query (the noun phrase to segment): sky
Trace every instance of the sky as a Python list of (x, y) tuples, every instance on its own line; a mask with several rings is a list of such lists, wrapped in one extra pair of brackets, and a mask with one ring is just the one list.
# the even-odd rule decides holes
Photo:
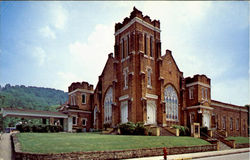
[(244, 1), (236, 2), (232, 1), (228, 2), (224, 1), (203, 2), (191, 1), (188, 2), (178, 1), (173, 2), (169, 1), (153, 2), (149, 1), (139, 2), (103, 2), (97, 1), (93, 2), (69, 1), (57, 1), (5, 2), (0, 1), (0, 8), (0, 85), (4, 86), (5, 84), (18, 85), (35, 86), (53, 88), (67, 91), (68, 86), (73, 82), (78, 82), (86, 81), (96, 86), (99, 76), (103, 69), (109, 54), (114, 52), (114, 29), (115, 23), (122, 22), (124, 18), (129, 16), (134, 6), (152, 19), (160, 20), (161, 28), (162, 55), (164, 55), (166, 49), (171, 50), (179, 69), (183, 72), (185, 77), (192, 76), (196, 74), (206, 74), (211, 80), (211, 98), (220, 101), (240, 105), (249, 104), (249, 89), (250, 89), (249, 78), (249, 3)]

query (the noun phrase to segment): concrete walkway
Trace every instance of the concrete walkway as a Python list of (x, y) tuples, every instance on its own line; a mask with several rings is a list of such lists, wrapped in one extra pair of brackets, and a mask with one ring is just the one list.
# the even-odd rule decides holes
[(10, 135), (12, 134), (8, 133), (4, 133), (1, 137), (0, 144), (0, 160), (10, 160), (15, 159), (12, 156), (12, 149)]
[[(218, 156), (222, 155), (233, 154), (245, 152), (249, 152), (250, 150), (250, 148), (245, 148), (241, 149), (234, 149), (218, 151), (203, 152), (193, 153), (183, 154), (175, 155), (171, 155), (167, 156), (167, 160), (179, 160), (192, 159), (205, 157)], [(140, 158), (126, 159), (129, 160), (163, 160), (163, 156), (157, 156), (155, 157), (150, 157)]]

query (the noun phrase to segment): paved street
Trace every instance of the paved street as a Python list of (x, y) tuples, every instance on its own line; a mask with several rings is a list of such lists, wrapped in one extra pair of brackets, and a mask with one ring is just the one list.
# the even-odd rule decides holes
[(249, 154), (250, 152), (246, 152), (244, 153), (232, 154), (228, 155), (218, 156), (203, 158), (195, 159), (198, 160), (249, 160)]
[(0, 145), (0, 160), (10, 160), (14, 159), (12, 157), (12, 150), (11, 145), (10, 134), (8, 133), (4, 133), (1, 138)]

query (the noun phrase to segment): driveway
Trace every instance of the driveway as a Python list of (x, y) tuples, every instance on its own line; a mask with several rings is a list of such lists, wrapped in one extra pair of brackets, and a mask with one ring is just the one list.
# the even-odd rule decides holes
[(14, 160), (14, 157), (12, 156), (13, 152), (12, 149), (10, 135), (12, 134), (8, 133), (4, 133), (1, 137), (0, 144), (0, 160)]

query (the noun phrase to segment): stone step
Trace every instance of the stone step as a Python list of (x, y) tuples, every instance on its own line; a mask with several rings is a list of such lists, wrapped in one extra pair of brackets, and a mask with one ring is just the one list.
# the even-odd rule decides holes
[(219, 149), (222, 150), (230, 150), (232, 148), (228, 146), (227, 145), (220, 141), (219, 142)]
[(176, 136), (173, 134), (163, 127), (160, 127), (160, 136)]

